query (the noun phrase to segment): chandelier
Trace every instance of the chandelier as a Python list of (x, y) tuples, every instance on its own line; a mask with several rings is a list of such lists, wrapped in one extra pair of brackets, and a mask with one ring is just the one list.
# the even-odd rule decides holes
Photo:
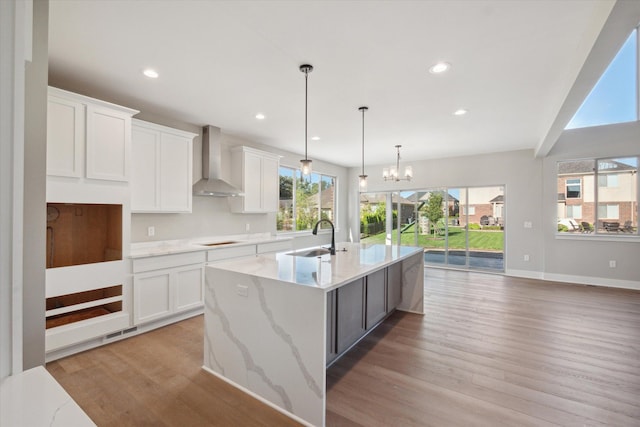
[(410, 165), (405, 166), (404, 173), (403, 177), (400, 177), (399, 174), (400, 166), (399, 168), (400, 156), (400, 151), (401, 145), (395, 145), (397, 152), (396, 160), (396, 164), (389, 167), (383, 169), (383, 179), (386, 181), (393, 181), (397, 182), (402, 180), (411, 181), (413, 175), (413, 171)]

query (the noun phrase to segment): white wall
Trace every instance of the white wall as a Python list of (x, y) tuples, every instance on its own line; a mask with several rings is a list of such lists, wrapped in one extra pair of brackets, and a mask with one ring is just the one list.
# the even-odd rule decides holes
[[(555, 210), (557, 201), (556, 162), (562, 160), (602, 157), (640, 155), (640, 121), (620, 124), (570, 130), (564, 132), (544, 161), (543, 171), (544, 175), (543, 224), (545, 247), (545, 277), (558, 280), (565, 280), (625, 287), (640, 289), (640, 239), (606, 241), (589, 236), (565, 236), (558, 238), (555, 233), (556, 221)], [(617, 268), (609, 268), (609, 260), (616, 260)]]
[(23, 369), (27, 369), (44, 364), (45, 358), (45, 280), (46, 258), (46, 153), (48, 62), (48, 29), (49, 1), (33, 1), (33, 43), (32, 60), (26, 64), (24, 182), (23, 251), (24, 255), (23, 304)]
[[(508, 275), (590, 284), (640, 289), (640, 238), (609, 241), (590, 235), (557, 237), (557, 185), (556, 162), (560, 160), (614, 156), (640, 155), (640, 122), (622, 124), (565, 131), (546, 159), (534, 158), (532, 150), (518, 151), (424, 161), (412, 161), (407, 158), (400, 165), (409, 163), (413, 166), (414, 178), (411, 182), (384, 182), (381, 177), (383, 165), (367, 166), (365, 171), (369, 176), (368, 191), (388, 191), (413, 190), (442, 187), (505, 185), (506, 214), (505, 231), (505, 270)], [(359, 236), (358, 205), (350, 204), (349, 221), (353, 236)], [(350, 180), (354, 182), (361, 169), (352, 168)], [(357, 188), (351, 188), (351, 200), (357, 200)], [(524, 228), (524, 221), (532, 221), (532, 229)], [(617, 268), (609, 268), (609, 260), (616, 260)], [(524, 254), (529, 255), (530, 261), (524, 262)]]
[[(543, 249), (540, 199), (542, 195), (542, 161), (534, 157), (532, 149), (472, 156), (420, 161), (412, 161), (406, 155), (401, 164), (401, 170), (404, 164), (412, 164), (415, 179), (410, 182), (385, 182), (382, 178), (382, 169), (387, 165), (366, 166), (366, 172), (369, 177), (368, 191), (382, 191), (415, 190), (442, 187), (488, 186), (505, 185), (505, 249), (506, 253), (505, 264), (506, 271), (519, 271), (519, 275), (543, 271)], [(359, 235), (359, 219), (356, 213), (357, 205), (351, 206), (349, 219), (353, 236)], [(353, 167), (350, 171), (353, 182), (361, 171)], [(524, 221), (533, 222), (533, 229), (524, 229)], [(522, 261), (525, 254), (529, 255), (530, 261)], [(352, 200), (358, 200), (353, 188)]]

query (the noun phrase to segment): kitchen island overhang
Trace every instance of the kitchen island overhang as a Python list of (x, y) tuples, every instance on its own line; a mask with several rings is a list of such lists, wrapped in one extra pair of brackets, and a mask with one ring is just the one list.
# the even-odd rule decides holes
[(205, 276), (205, 323), (204, 368), (208, 371), (279, 410), (308, 425), (324, 425), (325, 415), (327, 353), (335, 336), (335, 309), (327, 295), (340, 294), (342, 288), (362, 289), (363, 321), (363, 336), (376, 326), (365, 327), (367, 282), (369, 277), (380, 276), (387, 278), (386, 268), (401, 271), (401, 296), (397, 304), (385, 312), (383, 318), (395, 309), (423, 314), (424, 259), (422, 248), (343, 243), (337, 245), (338, 251), (335, 256), (306, 257), (284, 252), (236, 259), (207, 266)]

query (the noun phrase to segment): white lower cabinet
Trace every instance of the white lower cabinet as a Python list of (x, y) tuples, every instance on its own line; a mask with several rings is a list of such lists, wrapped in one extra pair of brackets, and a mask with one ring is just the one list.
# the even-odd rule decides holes
[(135, 325), (150, 322), (191, 310), (202, 308), (204, 299), (204, 267), (205, 255), (203, 251), (194, 253), (180, 254), (138, 259), (133, 260), (134, 279), (133, 280), (134, 300), (133, 320)]

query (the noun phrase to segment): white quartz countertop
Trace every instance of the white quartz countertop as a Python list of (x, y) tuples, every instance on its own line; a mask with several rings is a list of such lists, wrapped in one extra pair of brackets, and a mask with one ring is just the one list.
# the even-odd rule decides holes
[[(260, 278), (272, 279), (321, 289), (328, 291), (401, 260), (424, 251), (424, 248), (403, 246), (390, 246), (379, 244), (372, 245), (355, 243), (337, 243), (335, 256), (327, 254), (317, 257), (306, 257), (289, 255), (294, 251), (274, 253), (248, 257), (237, 258), (216, 263), (207, 268), (236, 272)], [(306, 250), (297, 250), (296, 253), (302, 253)]]
[(205, 251), (233, 247), (292, 240), (292, 237), (282, 237), (274, 236), (269, 233), (258, 233), (251, 234), (203, 237), (191, 239), (173, 240), (132, 243), (129, 258), (138, 258), (198, 251)]
[(42, 366), (40, 366), (4, 379), (0, 384), (0, 426), (6, 427), (59, 426), (89, 427), (96, 426), (71, 397)]

